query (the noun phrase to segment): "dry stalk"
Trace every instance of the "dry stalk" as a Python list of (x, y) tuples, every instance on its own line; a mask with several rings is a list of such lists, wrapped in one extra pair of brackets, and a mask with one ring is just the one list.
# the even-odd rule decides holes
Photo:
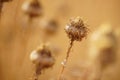
[(62, 67), (60, 71), (60, 76), (59, 74), (58, 80), (60, 80), (62, 75), (63, 75), (64, 70), (68, 61), (69, 55), (70, 57), (70, 52), (73, 45), (74, 40), (71, 40), (70, 43), (67, 53), (67, 55), (63, 62), (62, 63)]

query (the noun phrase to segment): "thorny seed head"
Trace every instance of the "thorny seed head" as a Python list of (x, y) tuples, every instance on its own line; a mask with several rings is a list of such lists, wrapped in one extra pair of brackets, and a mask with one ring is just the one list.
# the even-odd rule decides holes
[(55, 59), (53, 57), (51, 52), (46, 45), (41, 45), (37, 50), (33, 51), (30, 55), (30, 60), (36, 65), (37, 73), (41, 73), (41, 70), (51, 67), (52, 67), (55, 61)]
[(58, 24), (56, 20), (52, 19), (50, 20), (45, 20), (41, 21), (41, 24), (42, 28), (45, 32), (45, 33), (49, 34), (53, 34), (56, 33), (56, 32), (58, 28)]
[(26, 14), (31, 17), (38, 17), (42, 15), (42, 9), (41, 5), (38, 0), (28, 0), (30, 1), (27, 0), (27, 1), (23, 3), (22, 8), (22, 9), (24, 12)]
[(88, 32), (88, 29), (85, 25), (80, 17), (78, 17), (76, 18), (70, 19), (70, 20), (65, 29), (66, 32), (69, 38), (72, 40), (80, 41), (87, 36)]

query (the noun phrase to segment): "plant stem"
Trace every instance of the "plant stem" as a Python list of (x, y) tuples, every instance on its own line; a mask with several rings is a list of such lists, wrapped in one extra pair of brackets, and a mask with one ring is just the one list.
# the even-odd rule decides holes
[[(39, 73), (38, 75), (38, 73), (39, 69), (37, 68), (35, 71), (34, 80), (38, 80)], [(41, 73), (41, 70), (40, 71)]]
[(0, 18), (1, 20), (2, 8), (2, 2), (0, 0)]
[(38, 80), (38, 75), (36, 73), (34, 80)]
[(68, 47), (67, 55), (63, 62), (63, 65), (60, 71), (60, 76), (59, 74), (58, 80), (60, 80), (62, 75), (63, 75), (64, 70), (66, 65), (68, 61), (69, 55), (70, 57), (70, 52), (73, 45), (74, 40), (71, 39), (69, 49)]

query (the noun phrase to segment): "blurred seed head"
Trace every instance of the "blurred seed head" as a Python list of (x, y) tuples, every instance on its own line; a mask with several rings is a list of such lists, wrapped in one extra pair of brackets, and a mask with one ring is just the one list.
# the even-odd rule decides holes
[(47, 46), (43, 44), (44, 45), (42, 45), (37, 49), (30, 54), (30, 59), (36, 66), (37, 71), (38, 73), (42, 71), (41, 70), (51, 67), (52, 67), (55, 61), (54, 57), (53, 57), (51, 52)]
[(97, 60), (96, 59), (100, 62), (101, 67), (103, 68), (109, 65), (110, 64), (114, 63), (116, 58), (116, 54), (117, 42), (117, 37), (116, 39), (114, 29), (114, 28), (110, 26), (112, 25), (107, 24), (103, 24), (105, 25), (100, 26), (100, 28), (95, 31), (92, 35), (91, 38), (91, 40), (90, 45), (91, 43), (90, 48), (90, 56), (93, 60)]
[(108, 47), (117, 46), (115, 45), (116, 43), (116, 38), (114, 33), (116, 32), (114, 31), (113, 27), (110, 26), (112, 25), (107, 24), (103, 24), (105, 25), (100, 26), (100, 28), (93, 33), (91, 37), (91, 40), (92, 44), (96, 45), (98, 47), (96, 48), (103, 49)]
[(58, 29), (58, 25), (59, 27), (57, 20), (53, 19), (48, 19), (50, 20), (44, 19), (43, 19), (40, 24), (42, 28), (43, 31), (49, 35), (55, 34), (57, 31)]
[(41, 5), (38, 0), (28, 0), (24, 2), (22, 6), (22, 9), (25, 14), (31, 17), (38, 17), (42, 15), (42, 9)]
[(83, 20), (79, 17), (71, 19), (70, 20), (65, 29), (66, 32), (69, 38), (72, 40), (80, 41), (87, 36), (88, 32), (88, 29), (83, 22)]

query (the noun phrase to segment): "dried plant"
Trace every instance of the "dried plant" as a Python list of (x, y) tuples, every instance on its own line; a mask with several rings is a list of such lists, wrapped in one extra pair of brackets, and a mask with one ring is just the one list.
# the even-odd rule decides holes
[(40, 23), (41, 27), (41, 28), (44, 32), (44, 34), (49, 35), (54, 35), (57, 31), (59, 25), (58, 24), (57, 20), (53, 19), (43, 19), (43, 21), (42, 19)]
[(71, 40), (72, 41), (77, 40), (75, 41), (80, 41), (87, 36), (88, 31), (88, 27), (87, 29), (85, 25), (83, 22), (80, 18), (81, 17), (77, 17), (77, 18), (70, 19), (70, 20), (65, 29), (66, 32), (68, 36)]
[(81, 18), (79, 17), (71, 19), (70, 20), (65, 29), (65, 31), (67, 34), (71, 42), (70, 41), (70, 45), (67, 52), (67, 56), (66, 57), (62, 63), (63, 67), (62, 65), (62, 68), (60, 72), (60, 77), (59, 75), (58, 80), (62, 79), (61, 78), (61, 74), (62, 75), (64, 70), (69, 57), (70, 51), (73, 45), (73, 42), (76, 41), (80, 41), (87, 36), (88, 32), (88, 29), (84, 24)]
[(28, 0), (24, 2), (22, 6), (22, 9), (25, 15), (26, 13), (27, 17), (28, 15), (30, 19), (31, 18), (38, 17), (42, 15), (42, 7), (39, 1), (37, 0)]
[(58, 25), (59, 27), (57, 20), (54, 19), (50, 19), (46, 18), (48, 19), (44, 18), (40, 20), (40, 24), (41, 32), (42, 42), (44, 43), (48, 42), (51, 36), (55, 35), (58, 29)]
[(45, 28), (42, 30), (44, 35), (43, 36), (43, 44), (36, 50), (31, 53), (30, 57), (31, 61), (35, 64), (36, 69), (35, 74), (35, 80), (38, 80), (38, 75), (40, 75), (42, 70), (46, 69), (47, 68), (52, 67), (55, 61), (54, 57), (52, 55), (53, 53), (51, 49), (50, 51), (50, 46), (49, 48), (47, 44), (48, 38), (47, 40), (48, 36), (46, 35), (53, 34), (54, 34), (56, 30), (57, 26), (57, 25), (56, 21), (52, 20), (48, 21), (49, 22), (45, 21), (46, 24), (42, 26)]
[(98, 69), (100, 70), (96, 70), (100, 72), (95, 74), (97, 75), (98, 74), (100, 75), (96, 76), (99, 80), (101, 80), (103, 73), (103, 72), (106, 68), (112, 64), (114, 64), (116, 61), (116, 54), (117, 44), (117, 40), (114, 33), (115, 33), (113, 28), (109, 25), (102, 25), (101, 27), (92, 34), (91, 40), (90, 44), (91, 43), (90, 47), (89, 56), (89, 61), (93, 63), (94, 66), (95, 64), (96, 69)]
[(42, 45), (37, 49), (33, 51), (30, 55), (30, 59), (35, 65), (36, 70), (35, 73), (35, 79), (33, 80), (38, 80), (38, 76), (40, 75), (42, 70), (49, 68), (53, 66), (55, 61), (54, 57), (53, 57), (51, 52), (48, 47), (49, 46), (47, 46), (44, 44)]

